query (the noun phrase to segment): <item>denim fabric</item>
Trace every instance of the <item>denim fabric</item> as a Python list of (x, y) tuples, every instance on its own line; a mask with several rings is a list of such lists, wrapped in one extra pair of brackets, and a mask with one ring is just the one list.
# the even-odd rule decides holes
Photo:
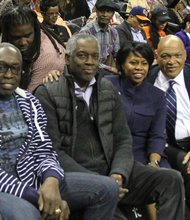
[(89, 174), (83, 173), (78, 173), (75, 172), (71, 173), (65, 173), (65, 183), (61, 187), (62, 197), (67, 201), (70, 208), (71, 212), (75, 212), (79, 210), (84, 210), (84, 214), (82, 220), (112, 220), (118, 200), (118, 184), (114, 180), (109, 177), (98, 175)]
[[(97, 175), (81, 173), (65, 173), (65, 180), (60, 184), (60, 188), (61, 194), (63, 199), (67, 201), (71, 211), (71, 213), (82, 212), (84, 216), (79, 220), (112, 220), (113, 216), (118, 200), (118, 184), (114, 180), (109, 177)], [(41, 220), (40, 214), (34, 206), (28, 202), (15, 196), (8, 194), (4, 193), (0, 193), (0, 212), (5, 220), (12, 220), (10, 219), (19, 220)]]
[(0, 212), (3, 218), (3, 220), (41, 220), (41, 217), (39, 212), (32, 204), (25, 200), (17, 197), (13, 195), (11, 195), (7, 193), (0, 193)]

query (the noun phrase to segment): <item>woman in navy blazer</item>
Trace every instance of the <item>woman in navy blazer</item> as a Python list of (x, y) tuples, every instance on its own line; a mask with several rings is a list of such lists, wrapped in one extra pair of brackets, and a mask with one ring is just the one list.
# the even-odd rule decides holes
[(117, 61), (118, 67), (121, 72), (121, 76), (106, 76), (117, 88), (122, 100), (124, 109), (133, 138), (133, 154), (136, 161), (156, 167), (170, 167), (168, 163), (164, 152), (165, 146), (165, 130), (166, 108), (164, 92), (150, 84), (145, 79), (148, 73), (149, 69), (153, 62), (154, 56), (151, 48), (147, 44), (141, 43), (133, 42), (127, 47), (119, 50), (117, 57)]

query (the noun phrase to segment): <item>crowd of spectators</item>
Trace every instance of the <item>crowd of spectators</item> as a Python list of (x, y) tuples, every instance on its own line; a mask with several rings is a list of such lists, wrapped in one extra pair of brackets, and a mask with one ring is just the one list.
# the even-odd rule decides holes
[[(0, 5), (0, 30), (1, 34), (0, 55), (0, 142), (0, 194), (0, 203), (11, 200), (17, 202), (15, 196), (27, 201), (40, 210), (43, 219), (54, 219), (65, 220), (69, 219), (78, 220), (101, 219), (128, 220), (190, 220), (190, 65), (190, 0), (1, 0)], [(18, 115), (19, 123), (23, 124), (22, 130), (14, 131), (11, 116), (13, 112)], [(0, 209), (0, 217), (6, 220), (12, 218), (10, 209), (3, 205)], [(22, 206), (31, 211), (30, 218), (40, 219), (39, 213), (32, 211), (30, 207), (18, 200), (18, 210)], [(33, 163), (33, 170), (27, 165), (31, 172), (25, 170), (23, 163)], [(52, 185), (54, 197), (51, 202), (51, 195), (45, 192)], [(82, 193), (82, 186), (90, 189), (86, 197)], [(100, 215), (97, 210), (98, 198), (103, 211)], [(73, 190), (77, 185), (77, 178), (79, 178), (77, 195), (73, 196)], [(64, 178), (68, 178), (65, 184), (72, 186), (72, 188), (62, 187)], [(16, 138), (19, 139), (16, 150), (12, 146)], [(92, 194), (95, 190), (104, 192), (101, 196)], [(31, 123), (24, 123), (27, 117), (31, 117)], [(29, 129), (31, 125), (34, 130), (34, 137)], [(85, 198), (80, 205), (79, 195)], [(30, 107), (23, 107), (27, 102), (31, 102)], [(5, 197), (3, 193), (10, 194), (13, 198)], [(109, 190), (106, 184), (110, 186), (110, 198), (107, 194)], [(111, 195), (115, 202), (109, 203)], [(101, 176), (110, 176), (113, 181)], [(6, 159), (12, 162), (7, 166)], [(113, 211), (108, 214), (108, 207)], [(100, 179), (94, 180), (97, 174)], [(8, 134), (10, 128), (13, 135)], [(82, 181), (83, 173), (86, 181)], [(31, 162), (30, 157), (37, 161)], [(46, 156), (39, 150), (44, 150)], [(21, 219), (18, 214), (15, 219)], [(8, 117), (5, 113), (8, 108)], [(7, 81), (11, 78), (11, 84)], [(26, 186), (30, 188), (28, 192)]]

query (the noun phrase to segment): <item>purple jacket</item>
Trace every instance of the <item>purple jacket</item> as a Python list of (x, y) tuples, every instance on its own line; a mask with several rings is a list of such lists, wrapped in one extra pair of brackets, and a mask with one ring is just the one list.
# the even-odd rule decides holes
[(190, 39), (185, 31), (186, 30), (182, 30), (180, 31), (175, 34), (175, 35), (179, 37), (183, 42), (187, 53), (187, 57), (186, 62), (188, 64), (190, 64)]

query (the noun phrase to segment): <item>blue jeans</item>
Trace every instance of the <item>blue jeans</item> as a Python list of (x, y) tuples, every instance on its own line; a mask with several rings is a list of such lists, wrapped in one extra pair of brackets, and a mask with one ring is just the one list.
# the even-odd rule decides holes
[[(81, 173), (65, 173), (65, 179), (60, 188), (61, 194), (63, 199), (67, 201), (70, 208), (71, 212), (82, 212), (83, 214), (81, 219), (86, 220), (112, 220), (114, 213), (118, 200), (118, 184), (113, 180), (109, 177), (97, 175)], [(0, 193), (0, 212), (4, 219), (5, 220), (39, 220), (41, 219), (39, 211), (31, 204), (24, 200), (14, 196), (4, 193)]]

